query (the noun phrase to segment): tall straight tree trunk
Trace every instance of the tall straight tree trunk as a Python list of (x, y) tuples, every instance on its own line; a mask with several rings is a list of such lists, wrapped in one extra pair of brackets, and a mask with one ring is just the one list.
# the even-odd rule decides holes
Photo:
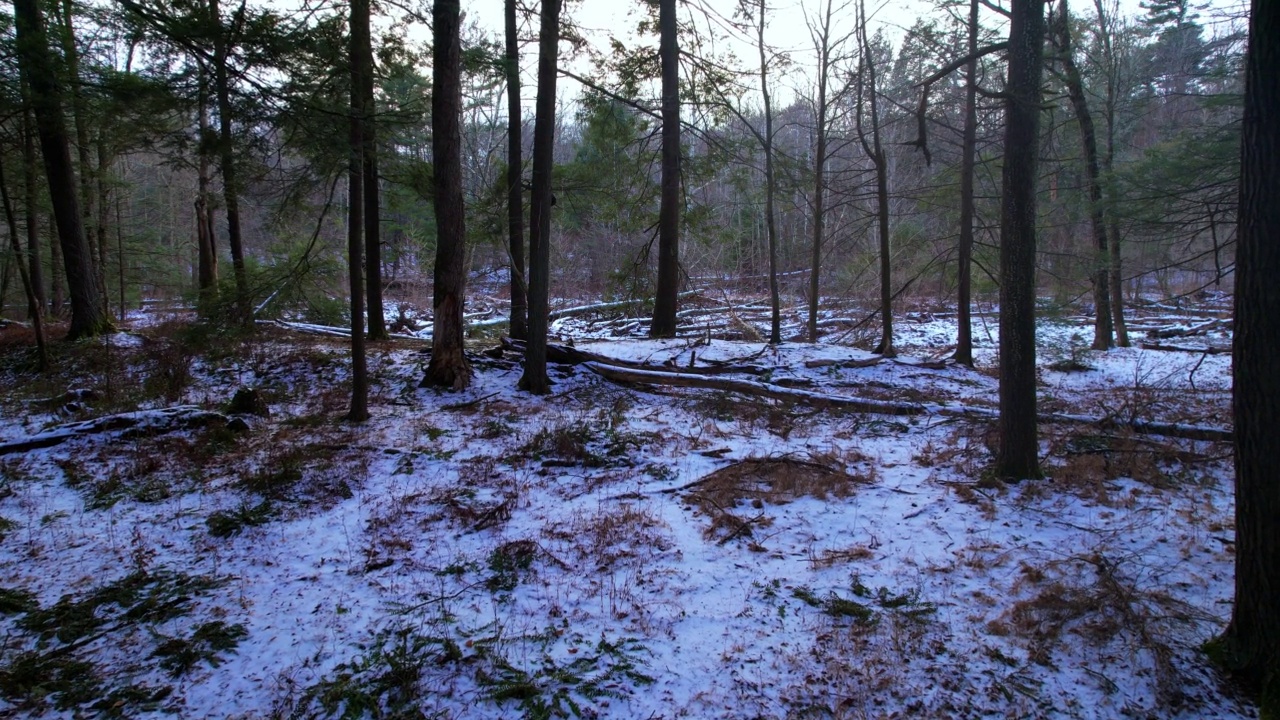
[(0, 199), (3, 203), (3, 209), (14, 261), (27, 299), (28, 310), (36, 340), (39, 360), (39, 368), (42, 372), (50, 367), (43, 321), (43, 312), (31, 281), (31, 277), (24, 259), (21, 241), (18, 231), (16, 218), (3, 167), (3, 154), (0, 154)]
[(94, 244), (98, 250), (97, 261), (98, 272), (104, 295), (104, 305), (109, 313), (110, 293), (107, 281), (108, 249), (109, 245), (107, 235), (109, 227), (110, 197), (109, 172), (113, 163), (103, 136), (100, 132), (95, 139), (95, 147), (97, 164), (94, 174), (95, 189), (97, 195), (96, 206), (97, 218), (94, 223), (93, 230), (97, 238)]
[[(29, 107), (23, 111), (23, 140), (24, 214), (29, 277), (33, 293), (36, 299), (40, 314), (44, 314), (48, 308), (40, 250), (38, 195), (38, 176), (35, 147), (35, 127)], [(24, 95), (29, 96), (24, 77), (23, 87)]]
[(61, 317), (64, 313), (66, 301), (65, 265), (61, 248), (60, 236), (54, 214), (50, 213), (46, 224), (49, 229), (50, 259), (50, 312), (56, 317)]
[(808, 340), (813, 343), (818, 342), (818, 317), (820, 294), (820, 270), (825, 232), (825, 201), (826, 181), (825, 168), (828, 150), (828, 84), (830, 65), (830, 38), (832, 7), (832, 0), (827, 0), (821, 26), (818, 30), (818, 90), (816, 120), (816, 142), (814, 164), (814, 193), (808, 319)]
[(505, 73), (507, 85), (508, 115), (507, 203), (511, 309), (509, 332), (513, 339), (524, 340), (528, 338), (528, 302), (524, 239), (524, 217), (522, 180), (522, 126), (521, 91), (516, 0), (505, 0)]
[(210, 132), (208, 117), (209, 94), (207, 77), (202, 67), (200, 71), (197, 108), (199, 133), (197, 176), (198, 183), (197, 196), (194, 205), (194, 217), (196, 226), (198, 259), (198, 287), (200, 294), (202, 311), (207, 311), (211, 301), (217, 296), (217, 258), (212, 209), (209, 201), (210, 165), (206, 142)]
[(650, 337), (674, 337), (676, 333), (679, 278), (679, 236), (681, 187), (680, 182), (681, 142), (676, 0), (659, 0), (660, 55), (662, 84), (662, 135), (661, 190), (659, 230), (658, 274), (653, 321), (650, 330)]
[(370, 22), (371, 9), (369, 0), (353, 0), (363, 5), (358, 20), (362, 27), (351, 29), (359, 42), (359, 83), (362, 119), (363, 147), (365, 274), (368, 303), (368, 338), (373, 341), (383, 341), (388, 339), (383, 302), (382, 262), (380, 220), (380, 190), (378, 172), (378, 156), (374, 91), (373, 55)]
[[(83, 217), (83, 224), (90, 252), (93, 257), (101, 256), (96, 228), (94, 181), (86, 103), (81, 88), (79, 69), (79, 55), (73, 19), (73, 4), (71, 0), (62, 0), (53, 6), (60, 25), (59, 34), (69, 87), (73, 124), (75, 133)], [(105, 291), (104, 268), (100, 258), (96, 264), (99, 284)]]
[(965, 115), (963, 133), (960, 184), (960, 219), (958, 253), (957, 344), (954, 356), (956, 362), (970, 367), (974, 366), (971, 309), (972, 303), (972, 252), (974, 241), (975, 195), (974, 189), (977, 127), (976, 97), (978, 64), (979, 0), (970, 0), (968, 27), (968, 54), (973, 58), (966, 67)]
[[(1112, 42), (1114, 17), (1109, 17), (1101, 0), (1095, 0), (1095, 5), (1106, 66), (1107, 83), (1104, 110), (1106, 125), (1106, 148), (1102, 160), (1102, 172), (1105, 177), (1110, 177), (1114, 166), (1116, 113), (1117, 105), (1120, 65)], [(1115, 207), (1114, 189), (1108, 187), (1106, 208), (1109, 257), (1109, 285), (1116, 344), (1120, 347), (1130, 347), (1123, 307), (1123, 278), (1122, 273), (1121, 238)]]
[(214, 78), (219, 126), (220, 171), (222, 176), (224, 200), (228, 231), (228, 238), (236, 287), (236, 306), (239, 321), (247, 325), (252, 323), (248, 283), (238, 198), (240, 189), (232, 133), (232, 109), (228, 65), (227, 32), (220, 17), (219, 0), (209, 0), (210, 15), (215, 26), (214, 47)]
[[(882, 333), (881, 341), (873, 351), (887, 357), (896, 357), (896, 350), (893, 345), (891, 250), (889, 220), (888, 161), (881, 142), (878, 112), (877, 83), (871, 45), (866, 30), (867, 17), (864, 3), (860, 0), (858, 36), (861, 44), (863, 72), (858, 75), (859, 103), (857, 119), (858, 135), (866, 153), (872, 160), (876, 176), (877, 222), (879, 241), (880, 292)], [(866, 77), (866, 97), (869, 109), (871, 129), (871, 140), (869, 144), (862, 125), (861, 105), (863, 98), (863, 78), (864, 73)]]
[(1092, 346), (1093, 350), (1106, 350), (1111, 347), (1113, 330), (1108, 278), (1110, 262), (1101, 184), (1096, 131), (1086, 97), (1081, 74), (1074, 60), (1068, 0), (1059, 0), (1058, 14), (1055, 20), (1057, 41), (1069, 97), (1080, 131), (1085, 164), (1085, 175), (1094, 253), (1090, 267), (1095, 309), (1095, 331)]
[(1280, 716), (1280, 473), (1275, 460), (1275, 438), (1280, 435), (1280, 375), (1273, 366), (1280, 344), (1280, 244), (1280, 166), (1280, 73), (1280, 5), (1271, 0), (1253, 0), (1245, 68), (1246, 83), (1242, 129), (1241, 174), (1236, 255), (1233, 414), (1235, 432), (1236, 556), (1235, 599), (1231, 620), (1222, 641), (1223, 660), (1232, 673), (1260, 696), (1262, 717)]
[(1043, 46), (1045, 31), (1044, 0), (1013, 0), (1011, 7), (1008, 78), (1005, 88), (1005, 128), (1000, 255), (1000, 292), (999, 447), (996, 466), (1000, 476), (1016, 480), (1040, 477), (1038, 458), (1035, 327), (1036, 278), (1036, 197)]
[(76, 179), (70, 156), (69, 141), (61, 104), (61, 90), (50, 53), (44, 23), (37, 0), (14, 0), (19, 60), (29, 79), (43, 158), (72, 306), (72, 319), (67, 339), (76, 339), (106, 332), (112, 327), (104, 306), (102, 292), (86, 240), (78, 197)]
[(351, 322), (352, 396), (347, 418), (354, 422), (363, 422), (369, 419), (368, 400), (368, 381), (365, 332), (363, 237), (364, 190), (363, 133), (364, 128), (363, 97), (360, 86), (362, 56), (358, 34), (361, 23), (359, 16), (369, 14), (369, 0), (352, 0), (350, 7), (350, 42), (349, 51), (350, 75), (348, 193), (348, 258)]
[(541, 13), (533, 153), (532, 184), (530, 208), (529, 335), (526, 350), (524, 371), (518, 387), (533, 394), (546, 394), (551, 391), (546, 369), (547, 340), (549, 316), (549, 282), (552, 181), (557, 78), (560, 0), (543, 0)]
[(760, 63), (760, 81), (764, 108), (765, 130), (763, 141), (766, 191), (765, 219), (769, 253), (769, 283), (771, 303), (771, 317), (770, 344), (781, 344), (781, 328), (780, 295), (778, 280), (778, 243), (775, 212), (776, 183), (773, 152), (773, 119), (771, 99), (768, 82), (768, 61), (764, 36), (766, 21), (767, 0), (758, 0), (757, 45)]
[(465, 209), (462, 186), (461, 143), (462, 88), (461, 77), (460, 4), (458, 0), (435, 0), (432, 12), (433, 30), (432, 147), (434, 163), (434, 195), (437, 235), (437, 248), (434, 272), (434, 320), (432, 353), (423, 384), (462, 390), (469, 386), (471, 369), (464, 353), (463, 316), (466, 273)]

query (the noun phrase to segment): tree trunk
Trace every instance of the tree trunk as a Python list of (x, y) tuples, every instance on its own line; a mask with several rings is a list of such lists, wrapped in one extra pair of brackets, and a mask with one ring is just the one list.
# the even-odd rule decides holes
[(975, 195), (974, 190), (977, 125), (976, 97), (978, 64), (979, 0), (970, 0), (968, 27), (968, 53), (972, 58), (966, 68), (966, 86), (960, 184), (960, 217), (957, 276), (958, 280), (957, 314), (958, 320), (957, 345), (954, 356), (956, 362), (970, 367), (974, 365), (973, 354), (971, 306), (972, 302), (972, 253), (974, 240)]
[(771, 99), (768, 83), (768, 61), (764, 36), (766, 21), (767, 0), (758, 0), (757, 44), (760, 63), (760, 78), (764, 109), (765, 129), (763, 144), (766, 191), (765, 219), (769, 253), (769, 282), (771, 305), (771, 317), (770, 344), (781, 344), (781, 321), (780, 294), (778, 280), (778, 243), (775, 212), (775, 201), (776, 183), (773, 152), (773, 119)]
[(232, 113), (226, 32), (219, 15), (219, 0), (209, 0), (210, 15), (215, 26), (214, 47), (214, 78), (219, 120), (219, 135), (220, 169), (223, 181), (223, 191), (228, 230), (228, 238), (236, 287), (236, 306), (240, 321), (248, 326), (252, 321), (247, 274), (242, 236), (238, 197), (240, 192), (232, 132)]
[(465, 389), (470, 382), (471, 369), (464, 353), (463, 314), (466, 273), (465, 211), (461, 173), (461, 127), (462, 99), (461, 78), (460, 3), (456, 0), (436, 0), (432, 9), (433, 27), (432, 148), (434, 163), (434, 197), (437, 233), (437, 248), (434, 272), (434, 320), (432, 353), (423, 384), (448, 387), (457, 390)]
[[(30, 281), (40, 314), (44, 314), (48, 309), (42, 264), (40, 258), (38, 192), (38, 179), (35, 146), (35, 129), (30, 110), (25, 108), (23, 115), (23, 165), (24, 187), (24, 217)], [(29, 90), (26, 86), (24, 73), (23, 92), (29, 99)]]
[[(52, 6), (61, 26), (59, 34), (69, 89), (78, 160), (78, 175), (80, 180), (82, 221), (91, 258), (101, 254), (95, 229), (95, 198), (86, 103), (80, 88), (79, 55), (73, 20), (73, 5), (71, 0), (62, 0)], [(99, 286), (104, 287), (104, 270), (99, 259), (96, 269)]]
[(543, 0), (539, 41), (539, 56), (537, 80), (530, 215), (529, 333), (523, 377), (519, 380), (519, 387), (533, 394), (546, 394), (550, 392), (550, 382), (546, 371), (548, 333), (551, 187), (554, 143), (560, 0)]
[(522, 114), (516, 0), (505, 0), (505, 73), (507, 85), (508, 115), (507, 203), (511, 309), (509, 328), (510, 337), (521, 340), (528, 339), (528, 293), (524, 241), (524, 217), (522, 179)]
[(198, 255), (198, 287), (200, 294), (202, 312), (207, 312), (211, 301), (217, 297), (217, 259), (212, 210), (209, 202), (210, 166), (206, 142), (210, 131), (208, 119), (208, 83), (203, 67), (200, 71), (197, 108), (199, 132), (197, 176), (198, 184), (197, 196), (194, 205)]
[(1081, 74), (1074, 60), (1068, 0), (1060, 0), (1056, 24), (1057, 43), (1064, 72), (1068, 93), (1080, 131), (1085, 164), (1085, 176), (1091, 227), (1094, 243), (1093, 259), (1089, 266), (1095, 306), (1095, 331), (1092, 346), (1093, 350), (1108, 350), (1112, 344), (1112, 307), (1109, 295), (1109, 267), (1108, 242), (1105, 223), (1095, 125), (1087, 102)]
[(102, 292), (85, 237), (77, 190), (77, 183), (70, 156), (69, 141), (61, 105), (61, 90), (49, 50), (43, 20), (37, 0), (14, 0), (20, 62), (29, 78), (38, 132), (72, 305), (72, 320), (67, 339), (76, 339), (106, 332), (112, 327), (104, 307)]
[[(1115, 55), (1112, 39), (1114, 18), (1107, 15), (1102, 0), (1095, 0), (1095, 5), (1106, 66), (1107, 83), (1104, 110), (1107, 127), (1106, 148), (1102, 160), (1102, 172), (1104, 176), (1110, 177), (1114, 165), (1117, 99), (1119, 94), (1119, 62)], [(1130, 347), (1130, 342), (1124, 317), (1123, 300), (1123, 285), (1120, 229), (1116, 216), (1114, 190), (1109, 187), (1105, 190), (1108, 194), (1105, 214), (1107, 218), (1109, 255), (1109, 292), (1116, 343), (1120, 347)]]
[(1000, 476), (1015, 479), (1040, 477), (1036, 415), (1035, 321), (1036, 229), (1036, 196), (1043, 47), (1045, 30), (1044, 0), (1012, 0), (1008, 72), (1006, 87), (1004, 160), (1002, 178), (1002, 210), (1000, 256), (1000, 295), (999, 446), (996, 468)]
[(51, 212), (48, 218), (50, 253), (50, 283), (51, 287), (50, 308), (51, 314), (56, 317), (60, 317), (64, 314), (66, 300), (65, 266), (61, 249), (60, 237), (54, 216)]
[(358, 31), (353, 27), (353, 35), (358, 36), (360, 108), (362, 118), (363, 152), (365, 277), (368, 305), (367, 309), (368, 337), (370, 341), (386, 341), (388, 337), (383, 300), (382, 262), (380, 220), (380, 188), (379, 183), (376, 108), (374, 97), (374, 72), (371, 30), (371, 8), (368, 0), (360, 0), (363, 9), (357, 20), (362, 24)]
[[(858, 33), (863, 58), (862, 69), (858, 76), (859, 100), (857, 129), (860, 140), (875, 169), (877, 208), (877, 224), (879, 240), (880, 310), (882, 329), (881, 341), (873, 351), (886, 357), (896, 356), (893, 340), (892, 288), (887, 157), (882, 147), (878, 114), (877, 83), (871, 45), (867, 36), (865, 2), (860, 1), (859, 6), (860, 19)], [(871, 141), (868, 145), (861, 121), (861, 109), (864, 73), (866, 77), (866, 95), (869, 107), (871, 128)]]
[(3, 168), (3, 154), (0, 154), (0, 199), (3, 203), (3, 209), (14, 261), (27, 299), (28, 310), (36, 340), (39, 360), (39, 368), (42, 372), (50, 367), (40, 301), (35, 293), (31, 278), (23, 256), (21, 241), (18, 233), (16, 219)]
[(95, 142), (96, 158), (97, 164), (94, 175), (97, 197), (96, 206), (97, 218), (94, 224), (94, 231), (97, 235), (96, 246), (98, 251), (97, 264), (103, 295), (104, 308), (109, 312), (110, 294), (107, 279), (109, 212), (110, 187), (108, 181), (108, 174), (112, 164), (112, 159), (105, 142), (103, 134), (99, 132)]
[(809, 291), (808, 328), (808, 340), (815, 344), (818, 340), (818, 315), (820, 295), (820, 269), (825, 229), (825, 196), (826, 184), (825, 167), (828, 150), (827, 125), (828, 103), (827, 93), (830, 64), (830, 39), (832, 0), (827, 0), (819, 38), (819, 53), (817, 113), (816, 122), (816, 143), (814, 163), (814, 193), (811, 261)]
[(365, 343), (363, 270), (364, 190), (363, 94), (360, 85), (362, 60), (360, 28), (368, 29), (369, 0), (353, 0), (350, 5), (350, 45), (349, 49), (350, 75), (348, 194), (348, 254), (351, 320), (352, 397), (347, 418), (354, 422), (363, 422), (369, 419), (368, 402), (368, 379)]
[(1274, 456), (1274, 442), (1280, 431), (1280, 373), (1275, 372), (1275, 354), (1280, 351), (1280, 248), (1280, 169), (1275, 160), (1280, 153), (1280, 76), (1275, 70), (1280, 64), (1280, 4), (1267, 0), (1253, 0), (1245, 68), (1246, 82), (1242, 131), (1241, 176), (1236, 255), (1233, 418), (1235, 427), (1236, 505), (1236, 596), (1231, 620), (1223, 640), (1223, 660), (1236, 676), (1260, 694), (1263, 718), (1280, 713), (1280, 533), (1280, 474)]
[(659, 219), (658, 275), (653, 319), (650, 330), (650, 337), (674, 337), (676, 333), (679, 280), (679, 234), (681, 190), (680, 176), (681, 150), (680, 107), (678, 77), (678, 58), (676, 0), (659, 0), (660, 52), (662, 84), (662, 110), (661, 201)]

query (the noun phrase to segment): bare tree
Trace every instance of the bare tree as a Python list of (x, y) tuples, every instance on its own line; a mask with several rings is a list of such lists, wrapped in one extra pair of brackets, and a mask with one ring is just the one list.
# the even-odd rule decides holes
[(680, 203), (681, 197), (680, 172), (681, 138), (676, 4), (676, 0), (659, 0), (660, 54), (662, 85), (662, 127), (661, 194), (659, 221), (658, 275), (653, 319), (650, 330), (651, 337), (674, 337), (676, 332), (676, 319), (680, 270), (679, 257)]
[(818, 58), (817, 87), (815, 110), (814, 192), (812, 200), (812, 237), (808, 318), (808, 335), (810, 342), (818, 342), (818, 314), (820, 294), (820, 273), (826, 229), (827, 164), (831, 154), (829, 143), (831, 99), (829, 89), (830, 76), (839, 48), (848, 38), (832, 38), (833, 0), (827, 0), (819, 20), (809, 20), (809, 32)]
[(559, 20), (562, 0), (543, 0), (539, 38), (539, 53), (535, 115), (530, 222), (529, 333), (523, 374), (519, 382), (520, 388), (534, 394), (550, 393), (550, 382), (546, 371), (549, 312), (550, 241), (552, 194), (552, 176), (555, 124), (556, 88), (558, 58)]
[(1090, 268), (1095, 311), (1095, 329), (1092, 349), (1105, 351), (1112, 346), (1112, 307), (1109, 295), (1108, 273), (1109, 258), (1095, 126), (1085, 93), (1083, 79), (1074, 57), (1070, 14), (1068, 0), (1060, 0), (1052, 34), (1058, 51), (1057, 57), (1062, 67), (1062, 75), (1081, 135), (1090, 220), (1095, 252)]
[[(881, 131), (878, 107), (876, 71), (871, 44), (867, 34), (867, 18), (864, 0), (859, 1), (858, 39), (861, 51), (861, 67), (856, 77), (857, 87), (857, 102), (856, 123), (859, 140), (866, 154), (871, 160), (875, 170), (876, 192), (876, 213), (879, 242), (880, 308), (882, 330), (881, 341), (873, 351), (888, 358), (897, 355), (893, 345), (892, 278), (889, 214), (888, 159), (881, 143)], [(869, 111), (870, 140), (863, 120), (863, 106)]]
[[(1116, 140), (1116, 116), (1120, 93), (1122, 61), (1115, 45), (1118, 8), (1108, 13), (1104, 7), (1104, 0), (1095, 0), (1097, 15), (1096, 32), (1101, 42), (1105, 79), (1105, 95), (1103, 112), (1106, 125), (1106, 145), (1101, 161), (1101, 171), (1105, 177), (1113, 172)], [(1112, 305), (1112, 315), (1116, 344), (1122, 348), (1130, 345), (1123, 309), (1123, 283), (1120, 228), (1111, 199), (1106, 208), (1109, 264), (1109, 295)], [(1109, 188), (1107, 193), (1114, 194)]]
[(977, 135), (977, 111), (979, 8), (980, 0), (970, 0), (968, 23), (967, 50), (969, 58), (966, 68), (963, 135), (960, 180), (960, 207), (957, 280), (957, 343), (954, 358), (958, 363), (974, 367), (971, 311), (972, 301), (972, 255), (974, 242), (975, 198), (974, 188)]
[(1000, 291), (999, 446), (996, 471), (1003, 477), (1018, 479), (1039, 477), (1035, 357), (1036, 195), (1044, 37), (1045, 33), (1044, 0), (1014, 0), (1011, 4), (1008, 74), (1005, 90), (1005, 126), (1000, 253)]
[(507, 85), (508, 115), (507, 201), (511, 310), (509, 330), (511, 338), (523, 340), (528, 338), (528, 303), (524, 238), (524, 218), (522, 176), (522, 131), (521, 88), (516, 0), (505, 0), (505, 76)]
[(437, 248), (434, 275), (434, 317), (432, 353), (423, 384), (462, 390), (469, 386), (471, 369), (464, 352), (463, 314), (466, 274), (465, 210), (462, 185), (461, 136), (462, 91), (461, 74), (460, 4), (458, 0), (436, 0), (432, 8), (433, 34), (432, 146), (434, 165), (434, 197), (437, 233)]

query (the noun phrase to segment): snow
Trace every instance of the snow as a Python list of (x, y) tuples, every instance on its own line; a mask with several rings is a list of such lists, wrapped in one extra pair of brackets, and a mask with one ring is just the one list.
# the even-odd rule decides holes
[[(193, 600), (194, 611), (159, 628), (170, 635), (212, 617), (244, 625), (248, 633), (235, 650), (174, 680), (148, 660), (143, 630), (89, 645), (84, 656), (134, 682), (174, 684), (178, 716), (186, 718), (325, 716), (305, 692), (339, 676), (370, 677), (350, 667), (397, 631), (456, 643), (463, 661), (423, 661), (417, 677), (418, 706), (426, 717), (505, 718), (525, 715), (517, 697), (497, 702), (485, 681), (513, 667), (531, 676), (547, 702), (563, 687), (587, 716), (614, 717), (1255, 717), (1254, 709), (1227, 695), (1197, 647), (1224, 628), (1232, 594), (1232, 497), (1228, 445), (1138, 437), (1129, 450), (1152, 453), (1140, 477), (1095, 478), (1070, 470), (1076, 438), (1100, 433), (1056, 425), (1042, 428), (1049, 481), (983, 482), (988, 426), (941, 416), (893, 417), (821, 411), (708, 390), (619, 387), (582, 368), (552, 368), (553, 395), (539, 399), (514, 390), (522, 369), (506, 361), (478, 362), (473, 386), (461, 394), (416, 388), (425, 361), (417, 344), (372, 353), (373, 419), (363, 427), (345, 425), (346, 349), (342, 340), (274, 334), (249, 356), (195, 364), (187, 399), (229, 400), (228, 377), (272, 387), (272, 416), (219, 456), (161, 442), (208, 443), (196, 429), (157, 438), (69, 442), (3, 459), (0, 516), (18, 524), (0, 540), (0, 587), (28, 589), (44, 607), (140, 569), (166, 568), (221, 578), (223, 585)], [(779, 347), (704, 338), (602, 340), (578, 317), (561, 320), (561, 332), (582, 330), (576, 347), (623, 360), (678, 366), (728, 360), (776, 369), (766, 379), (806, 381), (808, 390), (890, 401), (995, 407), (994, 334), (974, 328), (979, 369), (930, 369), (911, 362), (942, 355), (954, 334), (953, 320), (923, 314), (898, 326), (902, 360), (857, 368), (805, 367), (809, 360), (869, 360), (866, 351), (833, 344), (786, 343)], [(1042, 367), (1041, 403), (1060, 413), (1125, 415), (1224, 428), (1229, 418), (1230, 358), (1127, 348), (1101, 353), (1076, 350), (1092, 371), (1064, 373)], [(751, 458), (818, 462), (857, 478), (847, 494), (803, 495), (722, 508), (757, 522), (750, 535), (720, 543), (696, 484), (709, 473)], [(270, 521), (226, 537), (211, 536), (206, 519), (259, 500), (238, 482), (285, 461), (292, 447), (304, 476)], [(152, 474), (170, 483), (168, 497), (96, 507), (68, 478), (73, 466), (95, 479)], [(593, 672), (612, 693), (587, 697), (545, 670), (600, 655)], [(1042, 366), (1065, 354), (1088, 327), (1065, 322), (1041, 326)], [(0, 696), (0, 716), (73, 717), (77, 712)], [(5, 440), (61, 422), (51, 414), (19, 424), (15, 397), (4, 401)], [(803, 599), (833, 596), (869, 607), (873, 622), (828, 614)], [(532, 547), (512, 586), (496, 583), (495, 557)], [(26, 648), (15, 615), (0, 616), (4, 664)], [(591, 460), (567, 456), (553, 439), (577, 431)], [(625, 655), (653, 684), (606, 670)]]

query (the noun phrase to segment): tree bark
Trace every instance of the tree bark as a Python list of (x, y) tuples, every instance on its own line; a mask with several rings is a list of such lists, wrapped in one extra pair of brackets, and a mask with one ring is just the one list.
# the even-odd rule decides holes
[(77, 190), (77, 182), (70, 155), (68, 136), (61, 103), (61, 89), (49, 50), (44, 23), (37, 0), (14, 0), (19, 57), (30, 83), (37, 127), (72, 306), (72, 320), (67, 339), (87, 337), (108, 331), (112, 327), (104, 306), (102, 292), (86, 240)]
[(767, 0), (758, 0), (757, 43), (760, 66), (760, 80), (764, 111), (765, 129), (763, 144), (766, 192), (765, 219), (769, 253), (769, 283), (771, 303), (771, 317), (770, 344), (781, 344), (781, 314), (778, 278), (778, 242), (775, 212), (776, 179), (774, 166), (772, 102), (768, 82), (768, 59), (764, 36), (766, 24)]
[(522, 176), (522, 113), (516, 0), (504, 0), (505, 26), (505, 74), (507, 85), (508, 116), (507, 201), (511, 310), (509, 328), (511, 338), (522, 340), (528, 339), (528, 294), (524, 240), (524, 218)]
[[(859, 1), (859, 37), (863, 59), (861, 71), (858, 76), (859, 100), (857, 128), (860, 140), (875, 169), (877, 209), (877, 223), (879, 242), (880, 310), (882, 329), (881, 341), (873, 351), (886, 357), (896, 357), (896, 351), (893, 345), (892, 282), (890, 229), (889, 224), (888, 161), (881, 143), (878, 111), (876, 74), (871, 45), (867, 34), (865, 2)], [(868, 143), (861, 122), (861, 103), (863, 99), (864, 73), (866, 98), (869, 106), (872, 142)]]
[(676, 0), (659, 0), (660, 54), (662, 85), (662, 142), (659, 229), (658, 275), (653, 319), (650, 330), (650, 337), (674, 337), (676, 333), (679, 283), (679, 239), (681, 184), (680, 174), (681, 156), (681, 142)]
[(422, 384), (462, 390), (468, 386), (472, 371), (464, 353), (463, 330), (463, 313), (466, 272), (465, 212), (461, 173), (461, 123), (462, 101), (461, 78), (460, 3), (456, 0), (436, 0), (432, 9), (433, 27), (432, 148), (434, 164), (434, 197), (437, 233), (437, 248), (434, 272), (434, 318), (432, 355)]
[[(1095, 0), (1095, 5), (1106, 66), (1107, 83), (1104, 110), (1106, 125), (1106, 148), (1102, 160), (1102, 174), (1110, 177), (1114, 166), (1117, 100), (1119, 95), (1120, 64), (1116, 56), (1112, 41), (1114, 17), (1108, 17), (1101, 0)], [(1105, 213), (1107, 217), (1109, 261), (1109, 295), (1111, 302), (1116, 344), (1120, 347), (1130, 347), (1130, 342), (1124, 314), (1121, 237), (1115, 207), (1114, 190), (1109, 188)]]
[(972, 254), (974, 239), (975, 196), (974, 189), (977, 127), (977, 112), (976, 99), (978, 62), (979, 0), (971, 0), (968, 24), (968, 54), (972, 58), (967, 65), (960, 184), (960, 219), (957, 266), (957, 346), (953, 357), (957, 363), (974, 367), (973, 352), (971, 307), (972, 303)]
[(1280, 76), (1275, 70), (1280, 64), (1280, 4), (1267, 0), (1253, 0), (1245, 68), (1246, 82), (1242, 129), (1241, 174), (1236, 257), (1233, 418), (1235, 423), (1236, 561), (1236, 596), (1231, 620), (1224, 637), (1225, 663), (1237, 677), (1260, 694), (1264, 718), (1280, 712), (1280, 532), (1280, 474), (1274, 457), (1274, 442), (1280, 431), (1280, 374), (1275, 371), (1275, 357), (1280, 348), (1280, 242), (1280, 164)]
[(827, 94), (830, 65), (830, 40), (832, 1), (827, 0), (819, 37), (818, 93), (816, 115), (816, 142), (814, 164), (814, 188), (812, 240), (808, 318), (808, 338), (811, 343), (818, 342), (818, 315), (820, 295), (820, 270), (823, 244), (825, 239), (825, 202), (826, 179), (825, 168), (828, 150), (827, 124), (828, 106)]
[(1066, 0), (1059, 0), (1059, 10), (1056, 20), (1056, 39), (1069, 96), (1080, 132), (1085, 166), (1085, 176), (1094, 254), (1089, 266), (1095, 306), (1095, 329), (1092, 350), (1108, 350), (1112, 345), (1112, 306), (1109, 294), (1110, 261), (1102, 195), (1096, 131), (1085, 93), (1081, 74), (1074, 60), (1069, 8)]
[[(35, 146), (35, 133), (34, 122), (29, 109), (23, 109), (23, 165), (24, 187), (24, 210), (26, 241), (30, 280), (32, 291), (36, 298), (38, 311), (42, 316), (47, 310), (48, 306), (42, 264), (40, 258), (38, 192), (38, 176)], [(25, 96), (29, 98), (29, 90), (26, 85), (24, 72), (23, 90)]]
[(39, 360), (39, 369), (43, 371), (48, 369), (50, 364), (47, 349), (42, 310), (31, 279), (23, 254), (21, 240), (18, 233), (15, 213), (9, 192), (3, 166), (3, 154), (0, 154), (0, 199), (3, 203), (3, 209), (13, 255), (13, 261), (17, 268), (28, 304), (28, 315), (31, 320), (36, 341)]
[(559, 28), (560, 0), (543, 0), (541, 19), (533, 152), (532, 185), (530, 215), (529, 330), (529, 335), (523, 375), (519, 382), (520, 388), (534, 394), (550, 393), (550, 383), (546, 369), (548, 332), (551, 188), (553, 161)]
[[(95, 225), (95, 198), (86, 103), (80, 88), (79, 55), (73, 20), (73, 5), (71, 0), (61, 0), (52, 6), (60, 24), (59, 35), (67, 79), (78, 160), (78, 176), (80, 181), (82, 221), (91, 258), (101, 256)], [(99, 287), (103, 287), (105, 297), (104, 269), (100, 259), (95, 263)]]
[(378, 170), (377, 117), (374, 88), (374, 62), (371, 31), (371, 7), (368, 0), (359, 0), (363, 8), (358, 19), (361, 24), (358, 33), (360, 108), (362, 117), (364, 208), (365, 279), (367, 299), (368, 340), (385, 342), (388, 338), (383, 299), (382, 262), (380, 220), (380, 190)]
[(219, 137), (220, 169), (223, 181), (223, 191), (228, 230), (228, 238), (236, 287), (236, 307), (240, 322), (251, 326), (252, 318), (238, 198), (240, 189), (232, 133), (232, 115), (234, 111), (231, 102), (228, 63), (227, 32), (220, 17), (219, 0), (209, 0), (210, 15), (214, 25), (214, 81), (219, 120)]
[(197, 176), (198, 184), (197, 195), (194, 205), (198, 255), (198, 287), (200, 294), (202, 312), (207, 312), (209, 303), (217, 296), (217, 260), (212, 211), (209, 202), (210, 166), (206, 143), (209, 134), (208, 109), (209, 98), (207, 75), (201, 67), (199, 81), (197, 109), (199, 130)]
[(1036, 196), (1043, 47), (1045, 30), (1044, 0), (1012, 0), (1011, 9), (1008, 73), (1006, 87), (1004, 160), (1002, 178), (1002, 209), (1000, 255), (1000, 388), (999, 447), (996, 464), (997, 473), (1006, 479), (1039, 478), (1035, 350)]
[(350, 4), (350, 42), (349, 51), (350, 75), (348, 193), (348, 261), (350, 293), (352, 373), (352, 396), (347, 419), (357, 423), (369, 420), (368, 399), (368, 381), (365, 331), (363, 239), (364, 221), (364, 132), (363, 94), (360, 85), (363, 56), (361, 51), (360, 28), (368, 29), (369, 0), (353, 0)]

